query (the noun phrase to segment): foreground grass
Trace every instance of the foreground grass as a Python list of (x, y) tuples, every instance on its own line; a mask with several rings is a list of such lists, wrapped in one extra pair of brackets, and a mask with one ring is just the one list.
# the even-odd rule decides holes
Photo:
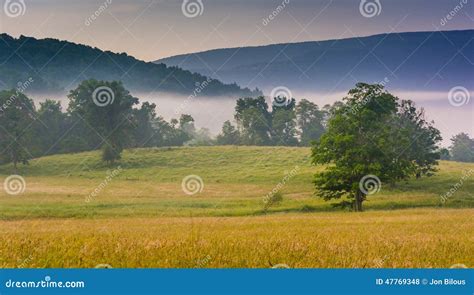
[[(446, 267), (459, 263), (470, 267), (474, 266), (474, 172), (467, 177), (463, 177), (474, 165), (441, 161), (437, 176), (404, 182), (391, 186), (383, 184), (380, 192), (369, 197), (363, 213), (342, 212), (314, 196), (313, 175), (322, 168), (311, 166), (308, 148), (262, 147), (199, 147), (128, 150), (113, 168), (101, 164), (99, 152), (52, 156), (36, 159), (18, 172), (27, 181), (24, 193), (13, 196), (0, 189), (0, 267), (92, 267), (106, 263), (114, 267), (269, 267), (283, 263), (293, 268), (310, 267)], [(200, 175), (204, 184), (201, 192), (191, 196), (182, 191), (182, 179), (189, 175)], [(264, 197), (275, 188), (279, 188), (283, 196), (283, 201), (264, 212)], [(0, 166), (0, 184), (11, 174), (12, 166)], [(454, 192), (443, 204), (440, 197), (454, 188)], [(119, 165), (121, 170), (110, 181), (104, 182)], [(98, 193), (91, 198), (91, 193), (98, 188)]]
[(338, 268), (391, 267), (425, 267), (448, 268), (454, 264), (463, 264), (469, 267), (474, 266), (474, 209), (413, 209), (407, 210), (366, 212), (361, 214), (349, 213), (316, 213), (301, 215), (292, 214), (254, 217), (198, 218), (130, 218), (74, 220), (69, 219), (10, 221), (0, 223), (0, 267), (94, 267), (100, 264), (108, 264), (113, 267), (161, 267), (198, 268), (235, 267), (266, 268), (279, 264), (285, 264), (292, 268), (316, 267), (321, 268), (334, 267)]

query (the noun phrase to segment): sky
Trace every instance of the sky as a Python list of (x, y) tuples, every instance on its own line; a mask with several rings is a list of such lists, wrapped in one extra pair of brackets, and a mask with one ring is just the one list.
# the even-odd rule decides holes
[[(10, 17), (0, 13), (0, 31), (17, 37), (23, 35), (41, 38), (50, 37), (88, 45), (115, 52), (125, 52), (142, 60), (151, 61), (170, 56), (219, 48), (264, 45), (268, 44), (317, 40), (336, 39), (390, 32), (473, 29), (474, 14), (472, 0), (277, 0), (139, 0), (132, 1), (119, 0), (1, 0), (5, 11), (8, 4), (11, 9), (14, 2), (21, 8), (19, 17)], [(363, 1), (376, 3), (376, 15), (372, 17), (365, 17), (360, 5)], [(459, 5), (463, 7), (450, 20), (443, 22), (443, 19)], [(197, 7), (196, 14), (192, 12), (192, 7)], [(269, 15), (276, 15), (273, 19), (269, 20)]]

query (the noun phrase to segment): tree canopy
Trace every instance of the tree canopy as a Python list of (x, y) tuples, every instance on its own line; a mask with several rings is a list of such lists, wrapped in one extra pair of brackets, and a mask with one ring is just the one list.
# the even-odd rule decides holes
[[(347, 97), (333, 109), (326, 133), (313, 145), (312, 154), (313, 163), (326, 165), (325, 171), (317, 174), (315, 182), (316, 194), (326, 200), (344, 198), (340, 205), (351, 205), (354, 211), (361, 211), (363, 202), (367, 196), (380, 190), (382, 183), (391, 183), (417, 175), (429, 175), (434, 171), (434, 167), (437, 163), (436, 145), (441, 139), (439, 132), (429, 123), (423, 120), (421, 113), (416, 110), (411, 102), (399, 102), (398, 98), (383, 90), (382, 85), (371, 85), (359, 82), (354, 89), (350, 90)], [(417, 151), (413, 150), (412, 145), (417, 144)]]

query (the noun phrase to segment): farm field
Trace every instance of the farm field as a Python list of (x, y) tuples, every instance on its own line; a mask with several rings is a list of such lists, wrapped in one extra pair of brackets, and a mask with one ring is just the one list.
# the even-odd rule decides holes
[[(314, 196), (312, 181), (314, 173), (322, 168), (310, 165), (310, 149), (281, 147), (193, 147), (126, 150), (122, 160), (109, 168), (101, 162), (99, 152), (50, 156), (32, 160), (29, 166), (21, 166), (18, 174), (23, 175), (26, 185), (25, 191), (18, 195), (10, 195), (0, 189), (0, 267), (94, 267), (101, 264), (116, 267), (268, 267), (282, 265), (294, 268), (316, 267), (447, 267), (458, 263), (472, 268), (474, 263), (474, 173), (466, 174), (474, 165), (452, 162), (441, 162), (436, 176), (403, 182), (393, 186), (382, 184), (381, 192), (370, 196), (364, 204), (366, 212), (354, 213), (338, 209)], [(202, 181), (196, 194), (188, 195), (182, 187), (182, 180), (189, 175), (199, 176)], [(264, 197), (277, 187), (284, 199), (264, 210)], [(0, 166), (1, 183), (12, 173), (12, 166)], [(456, 191), (443, 203), (440, 198), (456, 186)]]

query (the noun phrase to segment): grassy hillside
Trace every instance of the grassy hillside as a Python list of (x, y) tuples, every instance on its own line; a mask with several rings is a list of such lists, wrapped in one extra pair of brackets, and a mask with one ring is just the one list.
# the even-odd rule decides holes
[[(125, 151), (119, 169), (102, 165), (98, 152), (51, 156), (34, 160), (20, 171), (27, 183), (24, 194), (13, 196), (0, 189), (0, 267), (94, 267), (105, 263), (115, 267), (178, 267), (193, 268), (216, 267), (270, 267), (281, 264), (294, 267), (449, 267), (455, 264), (474, 266), (474, 199), (474, 173), (463, 182), (444, 205), (439, 198), (461, 181), (464, 171), (474, 168), (473, 164), (442, 162), (437, 176), (401, 183), (391, 188), (384, 184), (380, 193), (369, 197), (366, 206), (367, 211), (362, 213), (340, 212), (313, 196), (312, 175), (321, 168), (311, 166), (308, 148), (230, 147), (200, 147), (194, 148), (140, 149)], [(202, 192), (191, 196), (184, 193), (180, 183), (188, 175), (199, 175), (205, 183)], [(283, 202), (263, 212), (263, 197), (276, 187), (281, 187)], [(0, 182), (10, 175), (12, 166), (0, 166)], [(88, 199), (96, 188), (101, 188), (94, 197)]]
[[(322, 168), (312, 166), (309, 158), (310, 150), (306, 148), (266, 147), (191, 147), (187, 148), (170, 148), (129, 150), (124, 153), (122, 161), (114, 166), (120, 166), (120, 171), (105, 184), (106, 178), (116, 167), (108, 167), (101, 163), (98, 151), (71, 155), (56, 155), (33, 160), (30, 165), (21, 168), (20, 173), (26, 180), (26, 192), (18, 196), (10, 196), (0, 190), (1, 219), (13, 219), (42, 217), (49, 218), (69, 217), (84, 218), (90, 217), (165, 216), (235, 216), (263, 214), (263, 198), (281, 183), (283, 202), (270, 208), (267, 213), (290, 212), (312, 212), (336, 210), (328, 203), (313, 196), (314, 191), (312, 181), (315, 172)], [(465, 180), (463, 184), (444, 205), (439, 198), (461, 180), (464, 171), (474, 169), (474, 165), (451, 162), (441, 162), (439, 173), (434, 177), (400, 183), (393, 187), (383, 184), (381, 192), (370, 197), (365, 204), (367, 210), (379, 210), (420, 207), (474, 207), (474, 175)], [(204, 183), (202, 192), (191, 196), (184, 193), (181, 184), (186, 175), (199, 175)], [(12, 172), (11, 166), (1, 166), (0, 171), (0, 182)], [(294, 176), (285, 181), (285, 176), (293, 171)], [(94, 197), (89, 197), (97, 188), (101, 189)]]

